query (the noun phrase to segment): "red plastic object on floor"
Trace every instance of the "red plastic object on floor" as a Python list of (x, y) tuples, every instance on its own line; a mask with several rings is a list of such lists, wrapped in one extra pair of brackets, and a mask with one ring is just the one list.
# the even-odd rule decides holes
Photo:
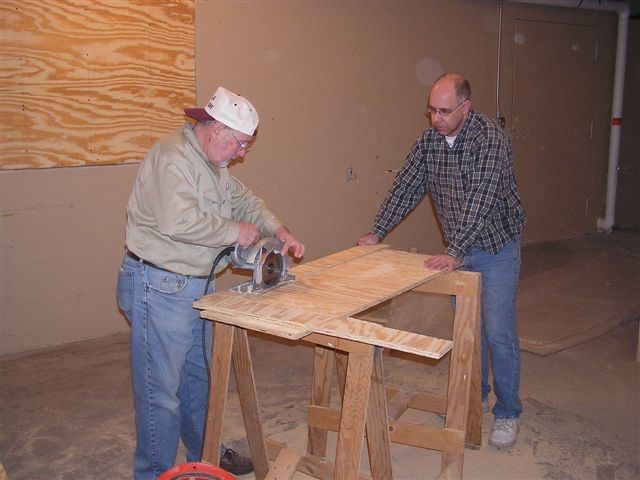
[(159, 476), (157, 480), (236, 480), (236, 477), (225, 470), (219, 467), (209, 464), (197, 462), (191, 462), (176, 466), (166, 471)]

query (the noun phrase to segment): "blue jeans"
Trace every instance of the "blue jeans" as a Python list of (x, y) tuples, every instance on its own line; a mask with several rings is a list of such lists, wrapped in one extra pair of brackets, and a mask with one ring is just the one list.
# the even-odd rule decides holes
[(475, 248), (471, 250), (464, 260), (463, 270), (478, 272), (482, 274), (481, 313), (481, 332), (482, 348), (481, 359), (482, 381), (482, 399), (486, 399), (491, 389), (488, 379), (490, 366), (493, 373), (493, 387), (497, 400), (492, 411), (496, 418), (517, 418), (523, 410), (519, 395), (520, 373), (520, 349), (517, 331), (516, 308), (516, 295), (520, 266), (520, 239), (518, 238), (507, 245), (495, 255)]
[[(154, 479), (174, 465), (180, 438), (187, 449), (187, 461), (199, 461), (202, 442), (209, 387), (206, 367), (204, 363), (202, 330), (204, 325), (205, 351), (210, 363), (212, 336), (212, 323), (202, 319), (192, 303), (204, 294), (206, 280), (160, 270), (125, 255), (120, 269), (117, 292), (118, 305), (126, 315), (131, 325), (131, 368), (134, 397), (136, 432), (136, 449), (134, 459), (134, 479), (139, 480)], [(213, 291), (212, 284), (208, 293)]]

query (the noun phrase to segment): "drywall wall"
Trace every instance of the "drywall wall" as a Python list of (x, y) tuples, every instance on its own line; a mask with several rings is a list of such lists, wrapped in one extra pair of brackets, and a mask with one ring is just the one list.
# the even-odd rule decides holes
[(0, 173), (0, 187), (2, 207), (2, 249), (1, 282), (2, 300), (1, 353), (10, 353), (87, 338), (97, 337), (128, 329), (127, 323), (117, 310), (115, 286), (123, 248), (126, 204), (137, 167), (132, 165), (123, 167), (109, 166), (7, 171)]
[[(498, 1), (390, 2), (196, 2), (196, 71), (198, 103), (204, 104), (219, 84), (247, 95), (258, 107), (262, 119), (258, 140), (244, 161), (231, 167), (234, 173), (256, 190), (308, 246), (308, 260), (354, 245), (358, 236), (366, 232), (409, 147), (426, 125), (424, 114), (427, 89), (435, 77), (444, 71), (463, 71), (471, 81), (476, 109), (494, 113), (499, 5)], [(124, 241), (125, 207), (137, 168), (135, 164), (0, 172), (0, 191), (2, 203), (2, 354), (125, 331), (129, 327), (115, 305), (115, 283)], [(436, 252), (442, 248), (441, 235), (428, 200), (384, 240), (395, 248), (417, 247), (421, 252)], [(615, 39), (615, 20), (604, 14), (571, 11), (578, 22), (591, 22), (604, 38), (606, 56), (612, 54), (611, 39)], [(606, 76), (595, 101), (605, 104), (610, 100)], [(554, 9), (541, 9), (537, 14), (551, 21), (557, 13)], [(594, 181), (593, 196), (603, 197), (604, 182)], [(520, 178), (520, 182), (534, 182), (545, 188), (547, 178)], [(224, 288), (236, 280), (226, 273), (218, 284)], [(606, 172), (606, 158), (597, 158), (595, 168)], [(532, 8), (512, 5), (520, 15), (528, 15)], [(593, 204), (594, 216), (602, 213)]]
[[(463, 72), (471, 82), (475, 109), (495, 115), (499, 2), (435, 1), (430, 2), (382, 2), (356, 3), (283, 3), (244, 2), (227, 9), (233, 2), (197, 2), (196, 56), (197, 98), (202, 104), (219, 83), (239, 91), (253, 99), (263, 116), (259, 137), (252, 152), (234, 171), (249, 184), (268, 193), (295, 230), (299, 224), (313, 241), (311, 254), (320, 254), (351, 244), (359, 231), (367, 231), (384, 196), (413, 141), (428, 125), (424, 113), (428, 89), (441, 72)], [(530, 6), (507, 6), (503, 11), (500, 100), (508, 129), (520, 143), (516, 155), (516, 172), (530, 220), (524, 234), (524, 242), (537, 242), (594, 231), (602, 206), (609, 135), (608, 124), (616, 19), (615, 13)], [(433, 218), (429, 201), (425, 202), (385, 240), (400, 248), (416, 247), (424, 252), (441, 249), (439, 229)], [(534, 124), (538, 132), (527, 132), (528, 125), (517, 124), (528, 113), (539, 113)], [(545, 71), (545, 56), (558, 52), (556, 64)], [(552, 119), (541, 105), (549, 98)], [(522, 57), (526, 66), (513, 73)]]
[[(497, 4), (493, 2), (253, 2), (200, 2), (196, 4), (196, 69), (198, 102), (205, 102), (219, 84), (250, 97), (262, 115), (258, 139), (243, 163), (232, 168), (235, 173), (265, 197), (275, 210), (309, 245), (309, 256), (314, 257), (353, 245), (360, 234), (368, 233), (378, 208), (413, 142), (427, 125), (425, 115), (428, 87), (437, 76), (447, 71), (464, 71), (470, 78), (477, 108), (485, 111), (493, 109), (497, 34)], [(422, 251), (439, 251), (442, 247), (441, 235), (428, 200), (384, 240), (398, 248), (416, 247)]]

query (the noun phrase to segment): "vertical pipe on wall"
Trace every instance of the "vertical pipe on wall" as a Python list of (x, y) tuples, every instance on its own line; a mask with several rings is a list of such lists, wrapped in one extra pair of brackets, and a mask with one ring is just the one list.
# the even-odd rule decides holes
[(607, 180), (605, 215), (597, 220), (597, 228), (602, 231), (610, 231), (614, 224), (618, 173), (622, 116), (622, 108), (626, 59), (626, 50), (628, 30), (629, 10), (628, 4), (623, 1), (599, 0), (508, 0), (512, 3), (530, 4), (571, 8), (612, 11), (617, 12), (618, 16), (617, 39), (611, 121)]
[(608, 231), (614, 226), (619, 160), (624, 83), (626, 60), (626, 50), (628, 29), (629, 7), (625, 4), (626, 9), (618, 11), (618, 26), (615, 67), (614, 86), (612, 105), (611, 125), (609, 151), (609, 159), (607, 183), (607, 191), (605, 216), (598, 219), (597, 225), (599, 230)]

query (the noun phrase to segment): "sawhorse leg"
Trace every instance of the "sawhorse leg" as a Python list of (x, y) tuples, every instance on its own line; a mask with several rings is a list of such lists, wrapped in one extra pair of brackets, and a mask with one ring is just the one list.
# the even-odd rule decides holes
[(364, 354), (349, 352), (346, 380), (339, 428), (334, 475), (334, 479), (353, 479), (358, 478), (366, 421), (373, 360), (373, 347), (368, 346)]
[(366, 424), (368, 452), (372, 477), (375, 480), (383, 480), (393, 478), (392, 470), (390, 444), (388, 411), (383, 370), (382, 348), (376, 347), (374, 353), (368, 411)]
[[(334, 479), (358, 478), (365, 428), (367, 433), (367, 442), (372, 478), (376, 480), (392, 479), (389, 431), (382, 357), (382, 348), (369, 346), (345, 340), (339, 340), (339, 350), (333, 350), (316, 345), (311, 405), (329, 409), (332, 370), (334, 365), (333, 358), (335, 353), (339, 385), (341, 386), (342, 400), (334, 474)], [(320, 457), (326, 456), (327, 429), (309, 426), (308, 453)], [(332, 347), (337, 340), (315, 334), (310, 340)]]
[[(310, 404), (328, 408), (330, 407), (331, 381), (334, 363), (334, 355), (333, 351), (327, 348), (316, 346), (315, 349), (313, 371), (311, 399)], [(322, 458), (326, 456), (328, 430), (310, 426), (308, 429), (308, 443), (307, 452), (312, 455)]]
[(220, 461), (220, 447), (222, 443), (222, 430), (229, 380), (233, 342), (233, 336), (235, 327), (220, 323), (214, 323), (214, 337), (212, 349), (212, 360), (210, 370), (211, 381), (209, 395), (209, 405), (207, 415), (207, 422), (204, 441), (203, 461), (218, 466)]
[[(465, 431), (465, 444), (478, 449), (481, 444), (481, 422), (482, 424), (480, 373), (480, 310), (481, 278), (479, 274), (467, 272), (453, 272), (447, 275), (442, 275), (418, 287), (416, 291), (456, 295), (456, 302), (453, 333), (453, 347), (451, 355), (447, 399), (445, 430)], [(462, 478), (464, 451), (464, 446), (456, 445), (452, 448), (444, 448), (442, 455), (442, 471), (447, 473), (447, 478)]]
[(232, 358), (235, 372), (239, 397), (250, 451), (257, 479), (264, 479), (268, 473), (269, 468), (252, 366), (247, 333), (244, 329), (217, 322), (215, 328), (212, 356), (209, 410), (207, 414), (207, 427), (205, 435), (203, 460), (215, 465), (219, 465), (224, 414), (229, 381), (230, 366)]

